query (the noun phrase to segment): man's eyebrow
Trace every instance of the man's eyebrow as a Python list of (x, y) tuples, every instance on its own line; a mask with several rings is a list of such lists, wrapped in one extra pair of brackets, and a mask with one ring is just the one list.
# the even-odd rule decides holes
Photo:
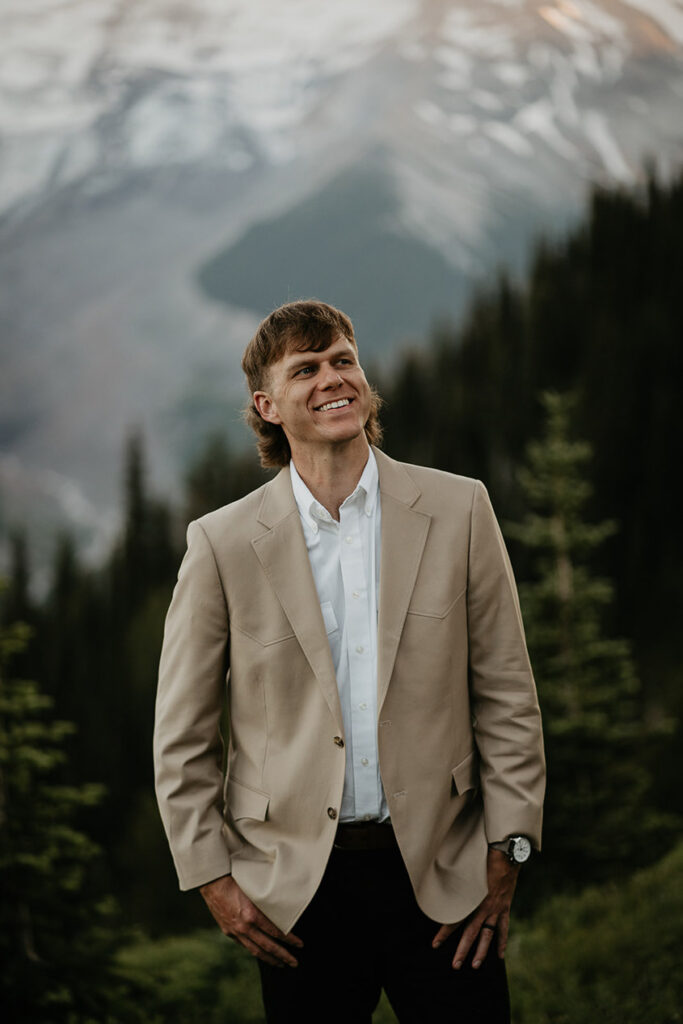
[(299, 358), (293, 360), (288, 366), (289, 372), (294, 371), (308, 365), (315, 360), (311, 359), (312, 352), (303, 352)]
[[(292, 358), (292, 362), (288, 364), (287, 368), (288, 372), (294, 372), (303, 367), (315, 363), (315, 356), (321, 353), (314, 350), (305, 350), (298, 354), (299, 358)], [(355, 359), (356, 355), (355, 350), (345, 348), (331, 354), (333, 359), (346, 358), (350, 357)], [(328, 354), (330, 350), (331, 347), (320, 351)]]

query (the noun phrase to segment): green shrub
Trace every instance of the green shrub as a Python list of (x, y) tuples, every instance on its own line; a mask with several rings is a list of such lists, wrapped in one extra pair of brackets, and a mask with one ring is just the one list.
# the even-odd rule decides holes
[(175, 936), (154, 940), (141, 937), (138, 941), (122, 950), (118, 956), (119, 968), (126, 979), (135, 985), (148, 1009), (147, 1024), (261, 1024), (263, 1018), (257, 965), (241, 947), (224, 937), (217, 928), (195, 932), (185, 936)]
[(587, 889), (578, 897), (556, 897), (529, 922), (515, 926), (507, 956), (513, 1007), (513, 1024), (672, 1024), (683, 1020), (683, 843), (659, 863), (636, 874), (624, 884)]

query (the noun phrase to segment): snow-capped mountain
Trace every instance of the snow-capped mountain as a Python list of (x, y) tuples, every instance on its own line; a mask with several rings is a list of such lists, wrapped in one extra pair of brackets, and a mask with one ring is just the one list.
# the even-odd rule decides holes
[(0, 485), (5, 496), (4, 520), (37, 508), (50, 519), (57, 508), (98, 535), (116, 491), (121, 437), (133, 422), (145, 427), (157, 479), (168, 485), (202, 432), (235, 419), (241, 392), (238, 356), (260, 316), (286, 298), (315, 293), (341, 305), (353, 316), (363, 348), (375, 360), (422, 336), (436, 315), (458, 316), (471, 284), (501, 262), (520, 267), (534, 233), (559, 230), (576, 216), (590, 181), (634, 183), (642, 176), (644, 159), (654, 160), (665, 173), (683, 163), (683, 0), (352, 0), (324, 4), (315, 0), (6, 0), (0, 12), (0, 284), (2, 340)]
[[(545, 4), (523, 0), (347, 0), (342, 4), (321, 4), (316, 0), (193, 0), (184, 3), (154, 0), (4, 0), (0, 49), (0, 127), (4, 139), (0, 172), (0, 210), (14, 209), (75, 182), (105, 189), (132, 171), (198, 163), (240, 175), (263, 163), (283, 165), (314, 151), (356, 133), (384, 138), (401, 150), (411, 139), (452, 150), (458, 140), (473, 163), (504, 156), (526, 161), (543, 145), (555, 156), (579, 163), (579, 170), (629, 181), (639, 164), (644, 119), (654, 118), (651, 141), (658, 143), (679, 135), (680, 123), (670, 116), (681, 97), (680, 75), (683, 40), (683, 4), (678, 0), (568, 0)], [(623, 135), (629, 120), (641, 128)], [(391, 112), (391, 124), (378, 123)]]

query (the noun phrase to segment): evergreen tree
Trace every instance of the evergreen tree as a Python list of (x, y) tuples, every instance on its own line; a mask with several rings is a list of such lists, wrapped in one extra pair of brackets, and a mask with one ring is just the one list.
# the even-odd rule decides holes
[(546, 853), (540, 868), (554, 886), (603, 879), (656, 859), (670, 835), (671, 820), (653, 809), (649, 798), (652, 781), (648, 763), (653, 747), (666, 731), (666, 724), (648, 722), (642, 715), (640, 687), (627, 641), (608, 637), (605, 625), (614, 593), (609, 581), (593, 576), (590, 563), (595, 553), (616, 528), (614, 522), (587, 523), (583, 515), (591, 490), (584, 469), (592, 453), (589, 445), (570, 438), (570, 419), (574, 400), (565, 394), (546, 392), (542, 398), (546, 417), (545, 436), (527, 447), (527, 465), (519, 475), (529, 511), (521, 524), (508, 526), (507, 532), (529, 550), (535, 580), (520, 587), (530, 653), (537, 680), (544, 721), (548, 764), (548, 786), (545, 829)]
[(91, 713), (95, 716), (107, 714), (110, 732), (105, 743), (105, 756), (95, 777), (106, 782), (110, 795), (110, 806), (117, 823), (104, 838), (109, 848), (124, 836), (119, 822), (130, 810), (135, 791), (151, 786), (150, 732), (156, 682), (156, 671), (164, 608), (168, 603), (177, 571), (178, 559), (171, 537), (171, 513), (166, 503), (149, 493), (143, 439), (138, 432), (128, 438), (124, 458), (124, 518), (121, 534), (99, 580), (104, 597), (99, 621), (92, 622), (92, 634), (98, 645), (90, 650)]
[(176, 558), (171, 538), (170, 510), (165, 503), (148, 495), (147, 475), (142, 434), (134, 433), (128, 438), (125, 452), (124, 473), (124, 521), (121, 541), (114, 561), (116, 582), (121, 587), (120, 602), (124, 620), (128, 618), (145, 598), (150, 589), (159, 584), (165, 584), (175, 576)]
[(33, 617), (33, 608), (30, 593), (30, 571), (28, 545), (25, 531), (21, 529), (14, 529), (9, 537), (10, 559), (10, 565), (8, 586), (3, 603), (5, 613), (9, 621), (17, 621), (30, 622)]
[(136, 1019), (123, 985), (116, 976), (112, 958), (119, 941), (111, 925), (112, 905), (97, 896), (89, 873), (98, 849), (77, 825), (81, 810), (100, 801), (101, 787), (64, 785), (60, 777), (66, 759), (64, 743), (74, 726), (51, 718), (52, 701), (33, 682), (15, 678), (10, 670), (11, 659), (25, 648), (28, 629), (22, 623), (0, 630), (0, 932), (0, 998), (4, 1020), (14, 1022), (65, 1022), (129, 1020)]
[(260, 468), (254, 447), (239, 453), (234, 453), (224, 435), (217, 433), (209, 436), (204, 445), (190, 466), (185, 477), (185, 521), (190, 521), (241, 497), (265, 483), (271, 475)]
[[(8, 577), (3, 586), (2, 599), (0, 606), (0, 623), (5, 626), (15, 622), (21, 622), (30, 627), (32, 632), (40, 632), (43, 622), (42, 610), (31, 594), (31, 554), (26, 532), (22, 527), (16, 527), (10, 533), (8, 539)], [(37, 652), (32, 648), (26, 646), (15, 655), (15, 667), (22, 675), (34, 677), (39, 667)]]

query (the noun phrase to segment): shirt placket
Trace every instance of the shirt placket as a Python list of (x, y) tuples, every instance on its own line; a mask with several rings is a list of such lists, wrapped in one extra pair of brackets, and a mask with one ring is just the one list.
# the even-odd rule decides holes
[(379, 812), (375, 734), (375, 705), (372, 638), (370, 626), (370, 596), (361, 533), (361, 518), (364, 504), (358, 499), (342, 508), (340, 514), (340, 559), (344, 592), (346, 639), (349, 668), (349, 679), (352, 733), (353, 737), (353, 769), (356, 815), (361, 818), (378, 816)]

